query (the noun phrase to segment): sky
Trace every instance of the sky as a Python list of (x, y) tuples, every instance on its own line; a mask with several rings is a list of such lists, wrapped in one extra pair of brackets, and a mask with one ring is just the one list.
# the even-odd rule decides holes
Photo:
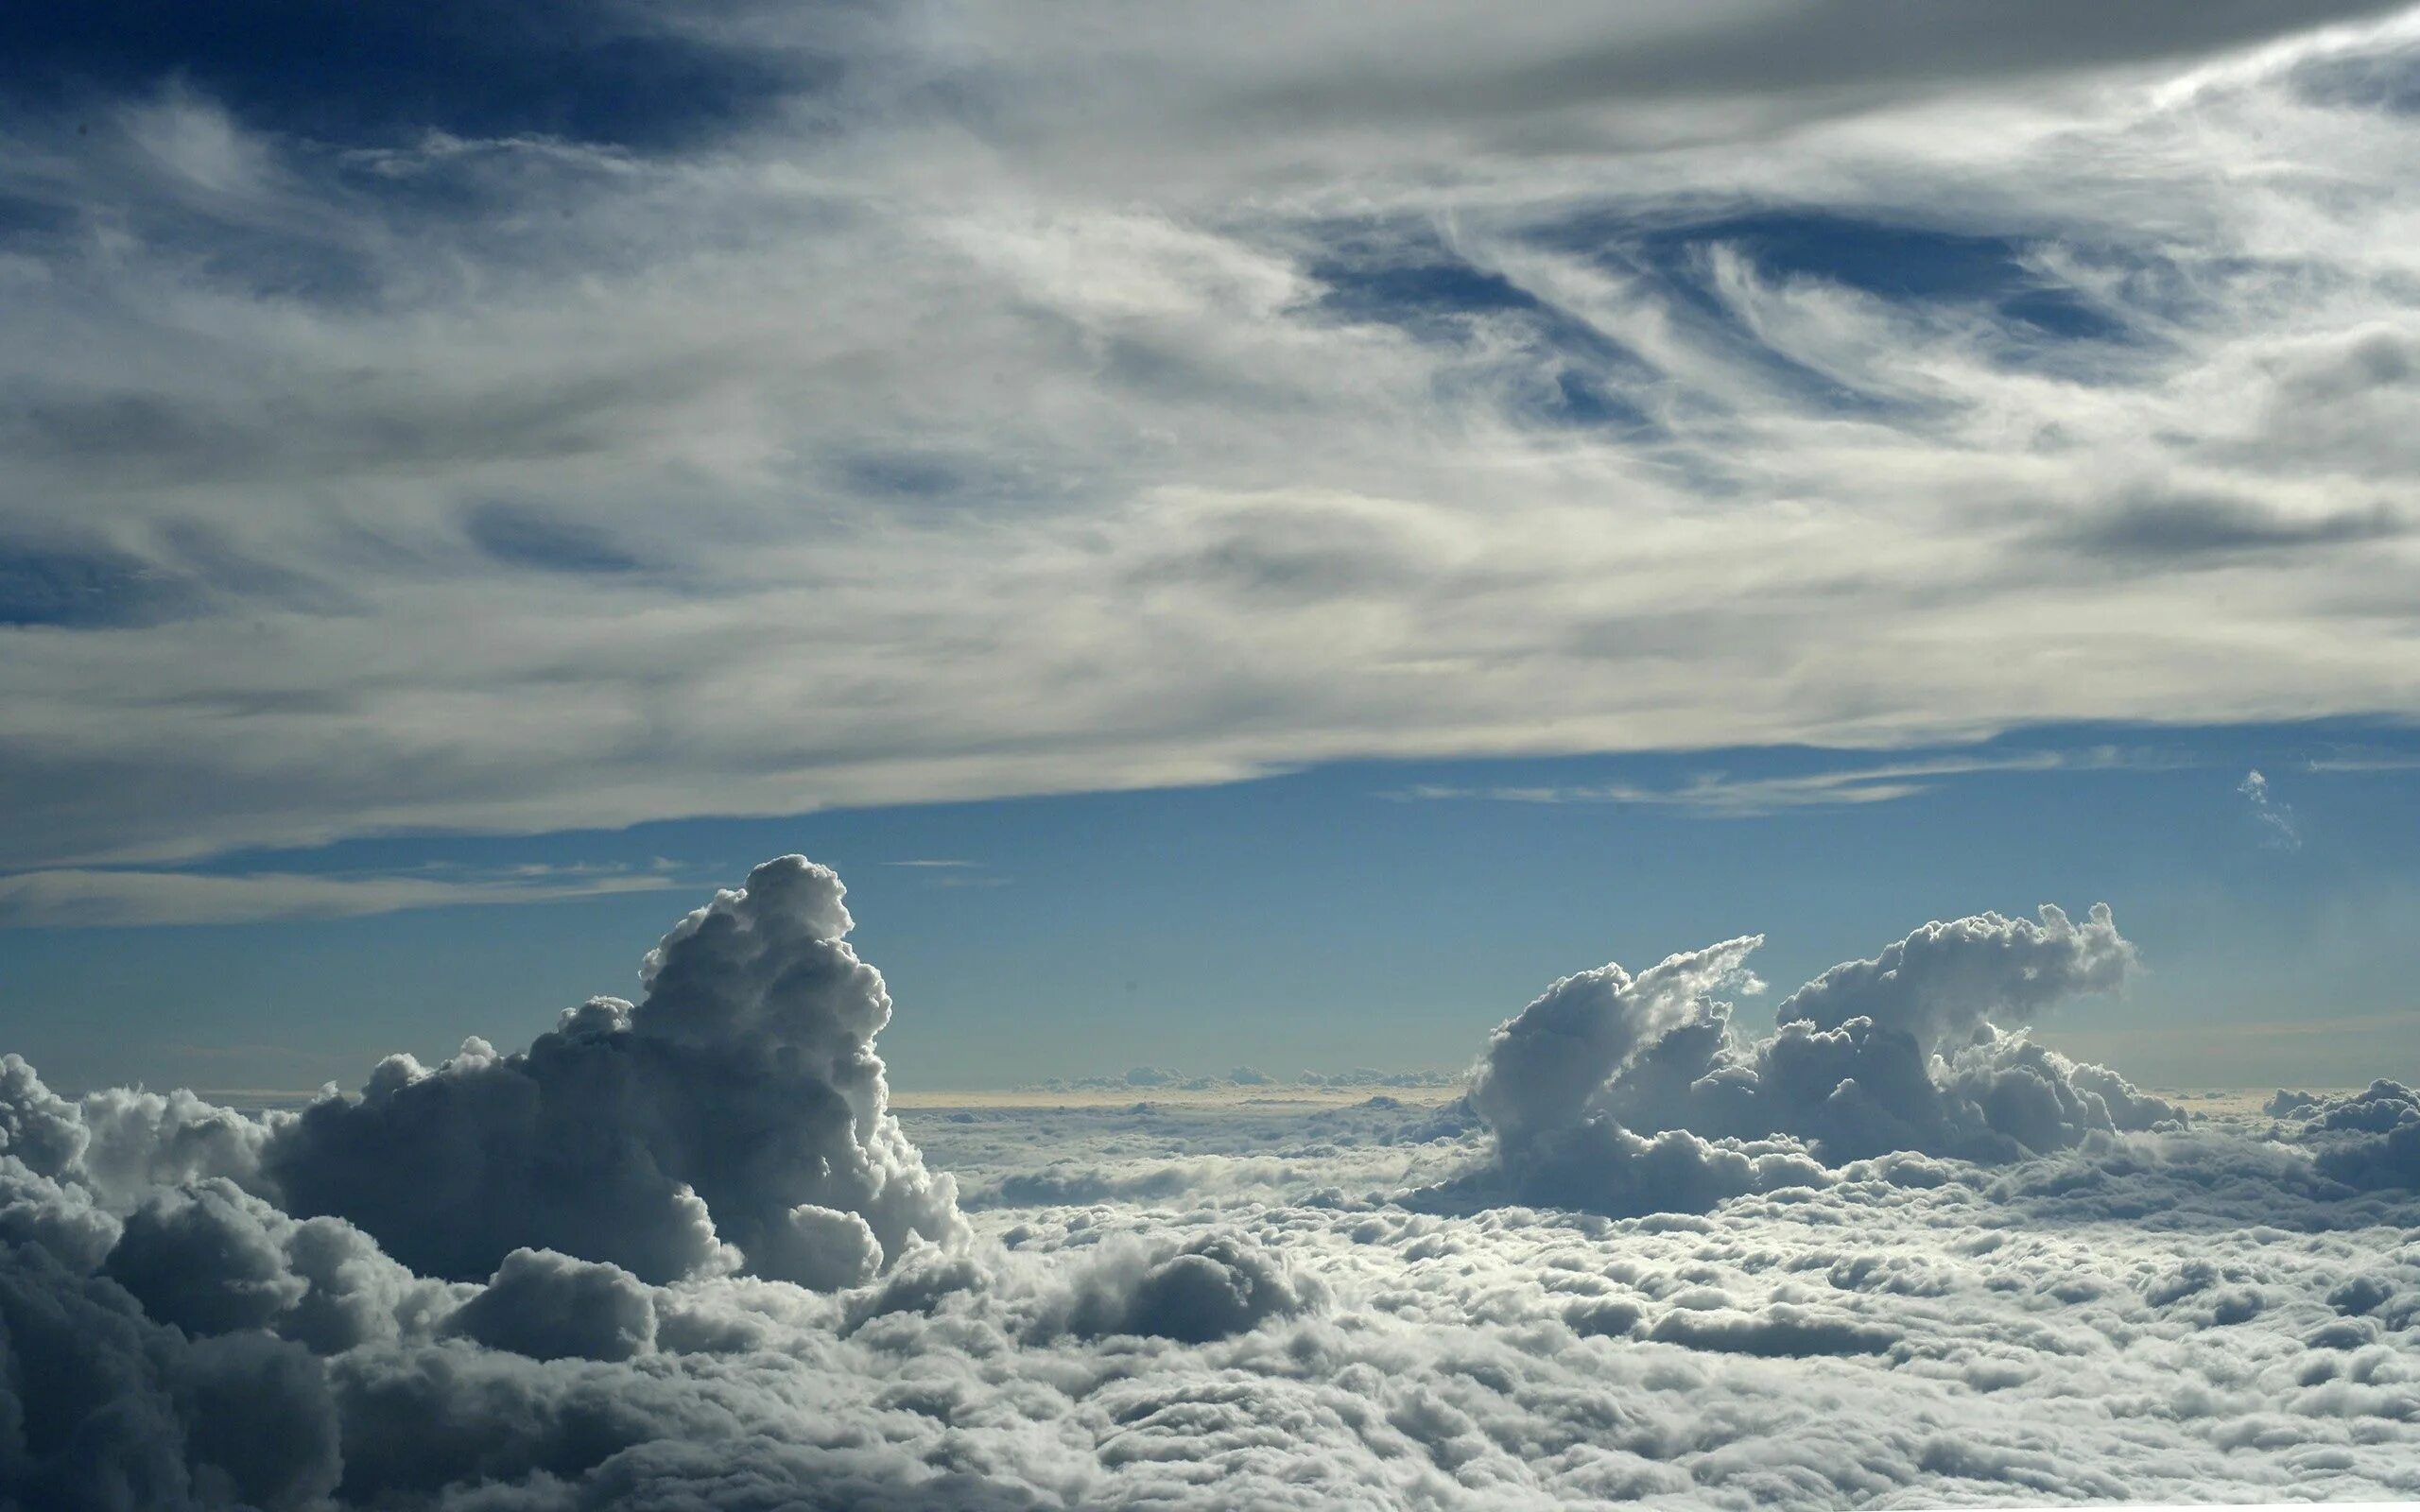
[[(2419, 948), (2401, 925), (2420, 897), (2420, 739), (2390, 726), (2351, 723), (2214, 731), (2104, 727), (2035, 730), (1982, 745), (1883, 753), (1772, 750), (1452, 763), (1357, 763), (1201, 788), (844, 811), (779, 819), (691, 820), (549, 836), (354, 841), (296, 856), (236, 854), (186, 873), (229, 887), (300, 863), (320, 883), (274, 885), (272, 908), (361, 906), (360, 917), (19, 928), (0, 936), (14, 1000), (50, 1007), (16, 1018), (10, 1043), (60, 1082), (303, 1092), (404, 1047), (434, 1061), (472, 1034), (527, 1039), (587, 995), (632, 991), (631, 950), (763, 856), (800, 850), (845, 878), (861, 942), (907, 1009), (886, 1040), (909, 1089), (998, 1088), (1163, 1067), (1187, 1074), (1461, 1070), (1472, 1058), (1471, 1022), (1568, 971), (1754, 930), (1769, 936), (1760, 969), (1785, 984), (1865, 954), (1932, 918), (2108, 902), (2145, 963), (2127, 991), (2045, 1014), (2034, 1026), (2047, 1041), (2165, 1086), (2351, 1085), (2420, 1059)], [(441, 887), (612, 889), (594, 896), (397, 910), (383, 889), (398, 877)], [(147, 899), (154, 918), (208, 919), (251, 906), (251, 893)], [(82, 918), (103, 904), (20, 898), (15, 906)], [(360, 904), (329, 903), (320, 886), (374, 889)]]
[(62, 1081), (305, 1091), (399, 1044), (426, 1055), (628, 983), (629, 948), (763, 857), (795, 850), (842, 868), (913, 1021), (914, 1074), (939, 1088), (1175, 1068), (1460, 1067), (1469, 1012), (1604, 959), (1655, 957), (1712, 929), (1759, 929), (1806, 976), (1936, 918), (2111, 902), (2148, 967), (2125, 998), (2039, 1027), (2165, 1083), (2351, 1085), (2414, 1054), (2415, 619), (2414, 11), (2389, 4), (2036, 6), (1969, 14), (1896, 3), (1399, 9), (1378, 50), (1350, 9), (576, 3), (510, 19), (482, 7), (250, 3), (228, 9), (116, 3), (7, 21), (0, 92), (0, 1033)]
[(786, 1512), (797, 1508), (1747, 1512), (1944, 1506), (2386, 1503), (2420, 1487), (2420, 6), (2367, 0), (1701, 0), (1695, 4), (740, 0), (91, 0), (0, 9), (0, 1506), (94, 1512)]

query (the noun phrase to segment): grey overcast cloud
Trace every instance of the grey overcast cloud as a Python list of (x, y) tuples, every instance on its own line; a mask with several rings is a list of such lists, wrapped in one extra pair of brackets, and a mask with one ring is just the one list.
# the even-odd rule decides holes
[(91, 0), (0, 16), (0, 1512), (1226, 1508), (1917, 1507), (2420, 1500), (2420, 8), (2349, 0), (1698, 0), (1698, 4), (775, 3), (771, 0)]

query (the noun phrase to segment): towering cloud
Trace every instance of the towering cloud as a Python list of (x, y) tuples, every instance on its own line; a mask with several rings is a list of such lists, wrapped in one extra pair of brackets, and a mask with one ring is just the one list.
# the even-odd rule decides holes
[(1471, 1103), (1505, 1143), (1518, 1145), (1574, 1125), (1586, 1115), (1594, 1099), (1648, 1046), (1701, 1013), (1708, 994), (1744, 977), (1746, 956), (1762, 943), (1762, 936), (1747, 936), (1669, 957), (1634, 978), (1616, 962), (1560, 979), (1518, 1015), (1497, 1027), (1472, 1081)]
[(963, 1234), (950, 1177), (929, 1174), (889, 1110), (884, 1067), (873, 1045), (892, 1006), (880, 975), (844, 941), (852, 923), (837, 874), (796, 854), (769, 862), (680, 922), (644, 960), (640, 1003), (602, 997), (572, 1009), (525, 1052), (501, 1057), (478, 1040), (433, 1071), (402, 1055), (382, 1062), (359, 1094), (322, 1100), (279, 1129), (263, 1155), (265, 1177), (289, 1212), (349, 1218), (416, 1272), (455, 1279), (484, 1279), (518, 1248), (548, 1248), (619, 1266), (650, 1282), (733, 1269), (827, 1289), (869, 1280), (913, 1243), (952, 1244)]
[(1502, 1194), (1521, 1200), (1617, 1212), (1710, 1206), (1727, 1196), (1824, 1178), (1822, 1166), (1902, 1150), (1999, 1161), (2072, 1145), (2093, 1131), (2146, 1130), (2178, 1114), (2103, 1068), (2080, 1065), (1995, 1023), (1994, 1019), (2030, 1017), (2069, 997), (2121, 988), (2137, 961), (2105, 905), (2095, 905), (2082, 925), (2047, 904), (2036, 922), (1989, 913), (1925, 926), (1870, 958), (1839, 964), (1783, 1001), (1777, 1034), (1743, 1045), (1734, 1033), (1731, 1005), (1711, 994), (1745, 975), (1745, 957), (1762, 939), (1750, 936), (1672, 957), (1634, 980), (1616, 964), (1564, 979), (1496, 1032), (1472, 1080), (1471, 1104), (1496, 1136), (1496, 1170), (1456, 1185), (1465, 1197)]

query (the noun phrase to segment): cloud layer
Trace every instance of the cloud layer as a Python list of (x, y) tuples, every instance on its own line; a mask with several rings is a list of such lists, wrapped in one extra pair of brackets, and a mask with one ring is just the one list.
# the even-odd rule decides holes
[[(0, 1058), (0, 1493), (41, 1506), (530, 1509), (821, 1506), (1772, 1505), (2412, 1496), (2420, 1408), (2419, 1102), (2396, 1082), (2353, 1095), (2280, 1091), (2263, 1113), (2168, 1108), (1990, 1022), (2121, 986), (2133, 957), (2108, 912), (1935, 923), (1785, 998), (1773, 1035), (1737, 1035), (1717, 992), (1743, 988), (1754, 938), (1564, 978), (1495, 1033), (1463, 1097), (1409, 1088), (1348, 1106), (1267, 1087), (1259, 1102), (922, 1110), (900, 1122), (873, 1045), (890, 1007), (875, 972), (853, 955), (838, 878), (786, 856), (683, 919), (649, 956), (643, 1001), (596, 1000), (513, 1056), (475, 1045), (435, 1072), (390, 1058), (362, 1092), (261, 1117), (136, 1090), (60, 1097), (17, 1057)], [(926, 1157), (959, 1167), (979, 1197), (964, 1214)], [(1661, 1125), (1639, 1110), (1651, 1090), (1703, 1123)], [(1843, 1073), (1822, 1100), (1804, 1057)]]

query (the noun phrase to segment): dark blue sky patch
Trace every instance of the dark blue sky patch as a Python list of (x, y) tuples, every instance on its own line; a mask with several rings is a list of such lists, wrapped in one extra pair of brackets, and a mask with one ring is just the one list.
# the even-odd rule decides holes
[(1313, 264), (1308, 272), (1324, 285), (1321, 308), (1348, 319), (1379, 321), (1409, 328), (1455, 317), (1507, 311), (1538, 312), (1542, 302), (1503, 277), (1452, 258), (1439, 249), (1426, 261), (1362, 263), (1341, 258)]
[(75, 222), (75, 215), (63, 205), (31, 198), (0, 192), (0, 242), (31, 237), (55, 235), (71, 228)]
[(1892, 301), (1962, 303), (1992, 308), (2004, 319), (2062, 339), (2107, 339), (2122, 335), (2122, 327), (2073, 289), (2055, 283), (2027, 262), (2028, 240), (2016, 236), (1971, 234), (1829, 215), (1768, 210), (1655, 232), (1645, 239), (1650, 257), (1667, 267), (1687, 261), (1699, 249), (1717, 243), (1732, 245), (1771, 277), (1822, 279)]
[(853, 492), (879, 497), (928, 501), (944, 499), (965, 489), (967, 480), (960, 471), (943, 459), (908, 453), (880, 453), (850, 457), (837, 468), (841, 480)]
[(2289, 515), (2255, 501), (2214, 495), (2159, 495), (2129, 499), (2113, 507), (2060, 527), (2056, 536), (2066, 545), (2093, 555), (2142, 561), (2172, 560), (2201, 566), (2214, 559), (2392, 539), (2410, 534), (2414, 523), (2383, 506), (2344, 509), (2311, 517)]
[(615, 544), (609, 535), (583, 523), (561, 519), (522, 506), (493, 501), (474, 507), (464, 516), (464, 531), (480, 550), (498, 562), (516, 567), (578, 574), (619, 574), (636, 571), (644, 564)]
[(1597, 215), (1533, 231), (1530, 237), (1541, 246), (1587, 258), (1622, 274), (1647, 281), (1665, 301), (1670, 313), (1695, 325), (1700, 340), (1724, 347), (1737, 359), (1761, 369), (1766, 380), (1810, 408), (1840, 414), (1881, 416), (1896, 407), (1892, 402), (1851, 387), (1769, 346), (1743, 324), (1711, 286), (1705, 240), (1643, 229), (1635, 222)]
[(2022, 244), (2010, 237), (1969, 235), (1821, 214), (1769, 210), (1654, 232), (1646, 240), (1668, 262), (1689, 248), (1725, 242), (1738, 249), (1770, 275), (1816, 277), (1893, 300), (1979, 299), (1998, 296), (2027, 286), (2031, 279), (2016, 259)]
[(2087, 301), (2075, 290), (2053, 286), (2018, 293), (1998, 301), (1998, 313), (2010, 322), (2035, 330), (2046, 335), (2070, 341), (2107, 341), (2125, 335), (2125, 327), (2103, 310)]
[(1496, 273), (1465, 261), (1423, 232), (1392, 237), (1376, 233), (1340, 238), (1305, 269), (1322, 287), (1315, 308), (1323, 315), (1349, 322), (1387, 324), (1426, 342), (1463, 346), (1476, 340), (1478, 321), (1487, 321), (1492, 335), (1519, 332), (1524, 338), (1509, 376), (1514, 408), (1534, 424), (1643, 429), (1652, 421), (1623, 391), (1655, 382), (1661, 376), (1634, 352), (1584, 321)]
[(0, 85), (18, 100), (90, 106), (93, 95), (147, 91), (174, 78), (222, 99), (251, 124), (336, 143), (408, 142), (433, 129), (465, 136), (544, 134), (645, 149), (680, 147), (743, 125), (795, 90), (830, 82), (838, 67), (828, 60), (725, 45), (671, 29), (636, 0), (81, 0), (0, 7)]
[(1544, 343), (1603, 367), (1630, 367), (1645, 377), (1647, 368), (1635, 354), (1593, 327), (1496, 273), (1468, 262), (1423, 230), (1397, 232), (1374, 232), (1340, 234), (1305, 269), (1322, 288), (1315, 305), (1320, 312), (1346, 321), (1389, 324), (1425, 340), (1460, 341), (1469, 338), (1474, 319), (1527, 323)]
[(1568, 369), (1554, 375), (1552, 409), (1570, 423), (1581, 426), (1633, 425), (1644, 423), (1646, 417), (1636, 404), (1615, 393), (1583, 372)]
[(1861, 390), (1769, 346), (1740, 321), (1714, 285), (1712, 253), (1717, 246), (1731, 248), (1770, 279), (1820, 279), (1895, 303), (1980, 312), (1999, 328), (1996, 359), (2011, 367), (2064, 369), (2085, 359), (2063, 356), (2067, 348), (2100, 352), (2131, 336), (2124, 322), (2080, 290), (2059, 283), (2030, 263), (2026, 237), (1953, 232), (1816, 212), (1703, 208), (1675, 221), (1653, 223), (1614, 214), (1592, 215), (1536, 228), (1527, 234), (1535, 244), (1592, 261), (1651, 285), (1676, 315), (1698, 323), (1700, 334), (1763, 369), (1768, 380), (1813, 408), (1881, 417), (1903, 407), (1902, 402)]
[(1721, 305), (1707, 284), (1706, 253), (1717, 245), (1730, 246), (1769, 277), (1820, 279), (1895, 302), (1943, 302), (1987, 306), (2010, 320), (2066, 338), (2109, 338), (2124, 335), (2123, 326), (2075, 289), (2058, 283), (2029, 262), (2030, 237), (1957, 232), (1817, 212), (1758, 209), (1652, 227), (1616, 216), (1590, 215), (1530, 233), (1541, 245), (1595, 258), (1629, 272), (1656, 274), (1696, 307), (1720, 315)]
[(2396, 114), (2420, 114), (2420, 47), (2405, 47), (2387, 52), (2311, 60), (2297, 67), (2289, 77), (2297, 95), (2312, 104), (2347, 109), (2380, 111)]
[(0, 626), (85, 628), (150, 624), (175, 613), (185, 594), (182, 584), (132, 558), (100, 548), (48, 547), (0, 541)]

